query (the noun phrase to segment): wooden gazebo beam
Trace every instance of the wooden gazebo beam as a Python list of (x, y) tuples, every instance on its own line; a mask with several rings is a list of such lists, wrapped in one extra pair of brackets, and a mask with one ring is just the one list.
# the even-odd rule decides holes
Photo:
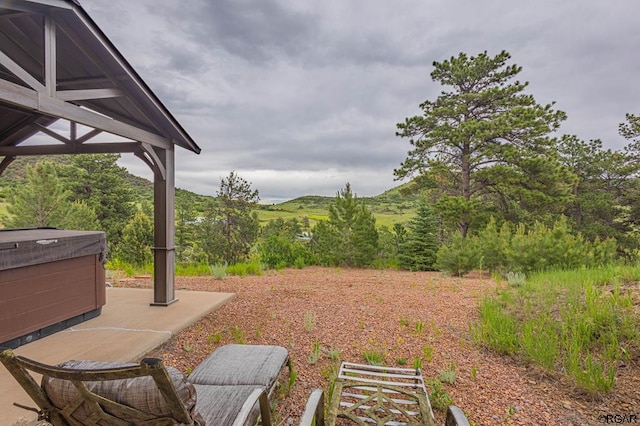
[[(0, 175), (17, 156), (94, 153), (133, 153), (152, 169), (154, 177), (154, 306), (167, 306), (175, 302), (175, 226), (174, 222), (175, 186), (175, 144), (199, 154), (200, 149), (172, 115), (88, 15), (76, 0), (0, 0), (0, 64), (2, 69), (0, 81), (0, 112), (5, 119), (0, 122)], [(63, 136), (47, 127), (61, 119), (70, 122), (69, 137)], [(59, 143), (21, 145), (39, 132)], [(102, 132), (126, 139), (107, 142), (94, 140)], [(41, 25), (41, 39), (26, 36), (34, 32), (34, 25)], [(77, 124), (93, 129), (82, 135), (78, 135)], [(60, 62), (58, 51), (65, 52), (66, 62)]]

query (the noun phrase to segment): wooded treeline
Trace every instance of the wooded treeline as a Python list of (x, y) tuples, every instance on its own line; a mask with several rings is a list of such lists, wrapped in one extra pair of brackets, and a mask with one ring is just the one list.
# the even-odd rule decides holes
[[(275, 220), (260, 228), (256, 213), (259, 193), (234, 172), (222, 179), (216, 197), (210, 198), (183, 191), (176, 191), (176, 250), (178, 263), (227, 264), (253, 260), (275, 267), (317, 264), (359, 266), (398, 266), (410, 269), (442, 269), (458, 274), (477, 267), (511, 271), (612, 261), (615, 257), (635, 257), (639, 246), (640, 212), (640, 119), (633, 113), (621, 118), (619, 133), (630, 142), (621, 150), (605, 149), (602, 140), (583, 141), (572, 135), (558, 134), (566, 114), (550, 105), (539, 105), (525, 90), (529, 85), (515, 80), (522, 67), (508, 63), (510, 55), (504, 51), (493, 57), (484, 52), (476, 56), (461, 55), (433, 64), (432, 80), (445, 88), (437, 98), (420, 104), (421, 114), (399, 122), (397, 135), (411, 145), (406, 159), (394, 173), (398, 179), (412, 179), (406, 190), (420, 194), (414, 219), (391, 228), (376, 226), (375, 218), (363, 200), (358, 198), (348, 183), (337, 194), (329, 209), (328, 219), (311, 226), (303, 219)], [(36, 163), (24, 168), (25, 174), (0, 178), (0, 193), (7, 202), (7, 215), (1, 220), (6, 227), (47, 226), (105, 230), (112, 250), (111, 257), (139, 266), (151, 261), (152, 229), (152, 204), (139, 185), (132, 185), (125, 170), (117, 166), (118, 155), (77, 155), (53, 162)], [(523, 249), (547, 260), (537, 262), (521, 259)]]

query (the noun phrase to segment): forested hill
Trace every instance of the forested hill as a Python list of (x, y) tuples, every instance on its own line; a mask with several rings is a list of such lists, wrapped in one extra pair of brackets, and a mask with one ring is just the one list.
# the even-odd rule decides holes
[[(306, 195), (281, 203), (270, 205), (260, 205), (258, 209), (258, 217), (263, 224), (272, 219), (280, 217), (286, 219), (307, 217), (312, 224), (319, 219), (327, 218), (329, 203), (335, 200), (335, 196), (328, 196)], [(390, 225), (400, 222), (405, 222), (413, 215), (415, 195), (407, 194), (402, 190), (407, 188), (409, 184), (404, 184), (372, 197), (360, 197), (376, 217), (379, 225)], [(26, 176), (27, 165), (33, 165), (44, 160), (60, 165), (72, 165), (72, 160), (70, 156), (31, 156), (19, 157), (8, 167), (0, 178), (0, 213), (3, 209), (5, 190)], [(134, 193), (137, 201), (153, 202), (153, 183), (148, 179), (133, 175), (123, 168), (122, 173), (126, 181)], [(194, 208), (198, 211), (202, 210), (207, 201), (212, 199), (212, 196), (198, 194), (187, 190), (176, 188), (176, 194), (177, 204), (182, 200), (188, 200), (194, 204)], [(263, 188), (254, 188), (261, 192)], [(335, 188), (337, 193), (341, 188)]]
[[(2, 189), (10, 186), (17, 180), (25, 178), (28, 165), (32, 166), (39, 162), (44, 161), (52, 162), (58, 165), (72, 165), (71, 157), (66, 155), (58, 155), (56, 156), (28, 156), (18, 157), (4, 172), (0, 178), (0, 194)], [(126, 169), (122, 168), (123, 175), (126, 181), (134, 193), (137, 200), (151, 202), (153, 199), (153, 183), (149, 180), (129, 173)], [(197, 194), (187, 190), (176, 188), (176, 197), (188, 197), (202, 202), (213, 197)]]

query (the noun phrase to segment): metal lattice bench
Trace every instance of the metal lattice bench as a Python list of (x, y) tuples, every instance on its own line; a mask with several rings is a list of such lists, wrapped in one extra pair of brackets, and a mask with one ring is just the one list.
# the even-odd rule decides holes
[[(420, 369), (401, 368), (374, 366), (343, 362), (338, 373), (335, 383), (325, 422), (323, 390), (314, 390), (310, 397), (300, 423), (301, 426), (311, 426), (315, 419), (315, 424), (335, 425), (339, 419), (362, 426), (373, 424), (378, 426), (389, 425), (434, 426), (435, 422), (424, 380)], [(452, 406), (447, 411), (446, 426), (469, 426), (467, 419), (459, 408)]]
[[(268, 398), (275, 387), (279, 374), (285, 365), (292, 366), (286, 349), (276, 346), (227, 345), (218, 349), (193, 370), (188, 379), (175, 369), (165, 367), (160, 359), (144, 358), (139, 364), (86, 361), (68, 361), (58, 366), (50, 366), (16, 355), (10, 350), (0, 351), (0, 360), (38, 406), (39, 420), (46, 420), (55, 426), (82, 425), (203, 425), (252, 425), (260, 421), (264, 426), (272, 423)], [(40, 385), (36, 380), (34, 373), (43, 376)]]

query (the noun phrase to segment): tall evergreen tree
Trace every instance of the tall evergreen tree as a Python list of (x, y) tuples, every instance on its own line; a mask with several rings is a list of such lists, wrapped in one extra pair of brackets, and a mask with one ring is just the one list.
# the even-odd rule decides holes
[(25, 181), (17, 185), (9, 192), (7, 211), (10, 215), (3, 219), (5, 226), (10, 228), (31, 227), (54, 227), (66, 229), (93, 230), (99, 229), (95, 212), (85, 203), (71, 201), (72, 192), (66, 189), (58, 176), (57, 167), (51, 162), (41, 162), (32, 167), (27, 165)]
[(137, 266), (143, 266), (152, 262), (153, 258), (152, 250), (154, 231), (153, 221), (144, 211), (138, 210), (131, 219), (124, 227), (122, 231), (122, 239), (116, 250), (116, 256), (121, 260)]
[(208, 259), (209, 263), (223, 263), (231, 264), (244, 260), (247, 256), (251, 247), (257, 239), (259, 231), (259, 225), (257, 214), (254, 209), (259, 200), (259, 192), (251, 188), (251, 184), (232, 171), (228, 177), (222, 179), (216, 200), (212, 202), (206, 210), (204, 219), (200, 227), (200, 241)]
[[(627, 113), (625, 117), (627, 120), (619, 125), (619, 133), (627, 139), (632, 140), (634, 144), (640, 144), (640, 116), (631, 113)], [(635, 146), (631, 148), (636, 150)]]
[(504, 212), (515, 215), (532, 208), (541, 211), (560, 210), (566, 196), (570, 195), (570, 186), (564, 183), (566, 177), (555, 157), (555, 140), (547, 136), (566, 118), (564, 112), (552, 110), (552, 105), (540, 106), (531, 95), (523, 93), (528, 84), (513, 80), (523, 69), (516, 65), (506, 65), (511, 56), (505, 50), (492, 58), (485, 52), (471, 58), (463, 53), (448, 60), (433, 63), (432, 79), (452, 89), (441, 93), (435, 101), (426, 101), (420, 105), (422, 115), (408, 118), (398, 125), (398, 136), (408, 139), (413, 148), (406, 159), (394, 173), (398, 179), (414, 176), (423, 189), (433, 189), (444, 224), (456, 226), (464, 236), (474, 224), (481, 225), (492, 214)]
[(196, 209), (196, 204), (194, 198), (191, 193), (184, 192), (180, 197), (176, 197), (176, 205), (175, 209), (176, 215), (175, 239), (176, 247), (176, 261), (180, 263), (198, 263), (203, 260), (203, 254), (199, 248), (197, 241), (197, 228), (198, 212)]
[(573, 229), (592, 241), (596, 238), (603, 240), (610, 237), (615, 237), (624, 249), (631, 249), (637, 247), (637, 237), (632, 230), (637, 227), (638, 221), (637, 206), (639, 196), (636, 176), (640, 166), (629, 154), (628, 150), (620, 151), (604, 150), (600, 140), (583, 141), (574, 136), (564, 136), (558, 149), (563, 162), (577, 178), (573, 191), (574, 196), (571, 203), (567, 204), (565, 214), (569, 219)]
[(322, 263), (338, 265), (355, 266), (368, 266), (375, 260), (378, 244), (378, 234), (375, 224), (375, 219), (363, 201), (359, 202), (356, 196), (352, 193), (350, 184), (348, 182), (344, 189), (339, 191), (335, 199), (329, 206), (329, 220), (317, 223), (313, 231), (315, 247), (318, 257)]
[(105, 231), (110, 245), (113, 249), (120, 242), (124, 225), (129, 222), (136, 210), (133, 193), (125, 178), (126, 171), (116, 163), (120, 156), (119, 154), (92, 154), (90, 155), (74, 155), (71, 159), (76, 171), (73, 175), (67, 177), (72, 184), (76, 200), (83, 201), (95, 210), (101, 229)]
[(409, 222), (406, 227), (407, 232), (399, 249), (398, 258), (400, 266), (406, 269), (423, 271), (426, 270), (433, 270), (435, 263), (439, 246), (437, 222), (429, 202), (426, 197), (421, 197), (417, 204), (416, 214)]

